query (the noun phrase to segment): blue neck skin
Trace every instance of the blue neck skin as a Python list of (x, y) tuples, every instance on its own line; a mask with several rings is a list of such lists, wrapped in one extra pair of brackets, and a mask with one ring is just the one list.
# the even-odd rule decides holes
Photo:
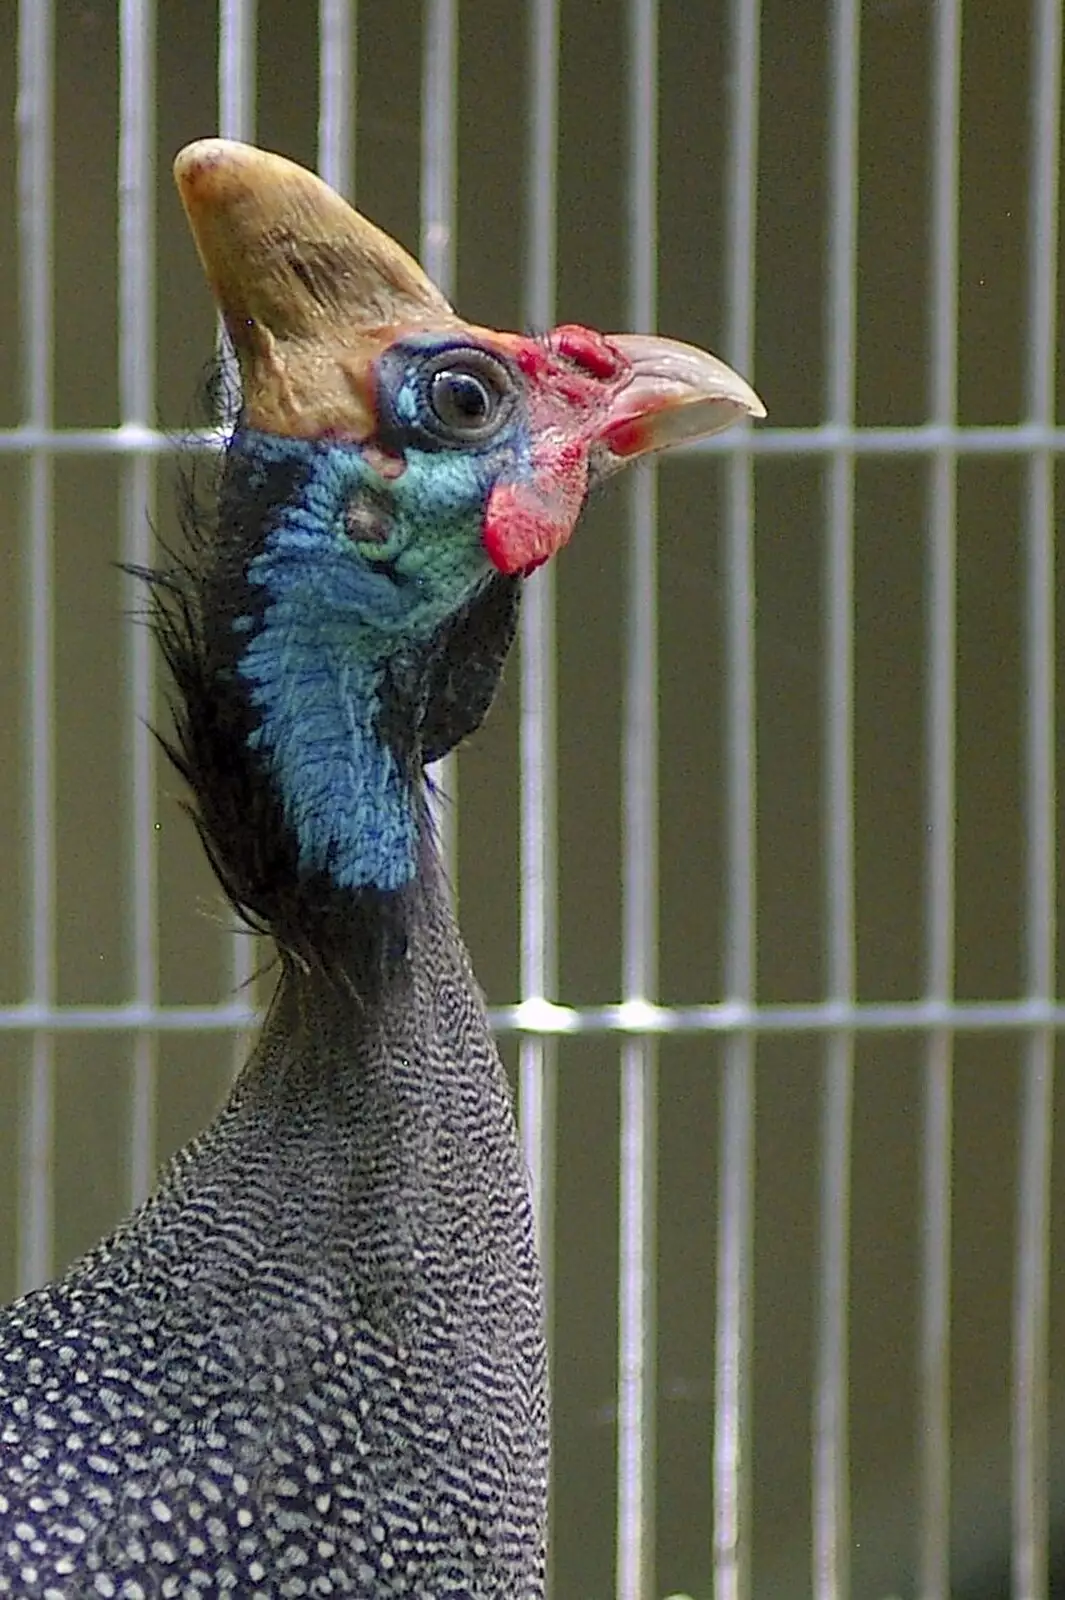
[[(406, 471), (385, 485), (354, 446), (286, 438), (243, 429), (230, 448), (243, 453), (253, 474), (293, 463), (303, 468), (293, 497), (277, 512), (260, 551), (248, 564), (247, 579), (263, 596), (262, 612), (237, 618), (233, 627), (248, 638), (236, 668), (261, 719), (248, 741), (264, 758), (278, 786), (285, 817), (297, 840), (302, 871), (326, 873), (340, 888), (397, 890), (415, 878), (418, 861), (420, 771), (410, 769), (377, 731), (386, 662), (404, 648), (421, 644), (483, 584), (490, 570), (480, 542), (480, 513), (486, 490), (483, 465), (461, 453), (408, 453)], [(386, 537), (357, 543), (349, 534), (349, 509), (360, 493), (372, 495)]]

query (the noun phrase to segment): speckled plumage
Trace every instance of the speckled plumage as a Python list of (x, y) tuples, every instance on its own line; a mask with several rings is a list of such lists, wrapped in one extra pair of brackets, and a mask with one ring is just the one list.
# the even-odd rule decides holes
[[(539, 1599), (543, 1592), (548, 1420), (539, 1274), (528, 1193), (507, 1086), (438, 867), (421, 770), (428, 748), (444, 749), (482, 718), (513, 630), (517, 580), (490, 576), (473, 519), (456, 533), (475, 554), (439, 594), (367, 570), (343, 529), (361, 481), (354, 448), (346, 469), (334, 449), (237, 430), (221, 469), (215, 510), (197, 510), (184, 562), (154, 576), (156, 626), (178, 690), (174, 759), (189, 782), (201, 830), (232, 900), (278, 939), (283, 975), (263, 1036), (213, 1127), (177, 1157), (153, 1200), (68, 1275), (0, 1315), (0, 1595), (26, 1600), (86, 1595), (389, 1596)], [(358, 886), (338, 881), (330, 853), (308, 860), (300, 818), (317, 813), (342, 833)], [(370, 741), (387, 750), (395, 781), (382, 787), (361, 752)], [(396, 866), (394, 891), (369, 881), (388, 849)], [(434, 607), (428, 625), (403, 624), (403, 601), (412, 612)]]
[(321, 975), (287, 974), (261, 1041), (216, 1124), (176, 1159), (154, 1199), (60, 1283), (24, 1299), (0, 1321), (0, 1595), (39, 1600), (86, 1595), (280, 1597), (346, 1595), (533, 1599), (542, 1594), (547, 1408), (539, 1286), (527, 1188), (513, 1132), (509, 1093), (445, 898), (431, 877), (423, 886), (408, 949), (372, 1016)]

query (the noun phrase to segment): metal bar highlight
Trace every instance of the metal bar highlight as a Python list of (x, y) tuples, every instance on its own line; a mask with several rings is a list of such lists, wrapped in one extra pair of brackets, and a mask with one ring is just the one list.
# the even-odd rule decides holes
[[(655, 1340), (656, 1133), (657, 1061), (654, 1041), (636, 1036), (623, 1045), (620, 1064), (619, 1301), (616, 1600), (642, 1600), (654, 1584), (656, 1451)], [(656, 472), (647, 467), (630, 482), (627, 652), (622, 748), (623, 1003), (639, 1006), (657, 991), (658, 810), (657, 557)], [(627, 229), (628, 321), (636, 330), (653, 327), (656, 315), (658, 88), (658, 0), (631, 0), (628, 9), (628, 84)]]
[[(1045, 1600), (1048, 1588), (1048, 1481), (1050, 1194), (1054, 1081), (1053, 1036), (1047, 1029), (1030, 1032), (1024, 1045), (1017, 1237), (1018, 1255), (1014, 1299), (1013, 1444), (1013, 1581), (1015, 1594), (1026, 1600)], [(1055, 990), (1056, 918), (1056, 784), (1054, 738), (1055, 613), (1054, 498), (1053, 465), (1045, 451), (1033, 451), (1028, 467), (1026, 520), (1026, 781), (1026, 962), (1028, 994), (1035, 1000), (1050, 1000)], [(1045, 424), (1054, 416), (1058, 285), (1059, 163), (1061, 123), (1062, 0), (1034, 0), (1032, 36), (1031, 150), (1029, 221), (1029, 292), (1027, 408), (1030, 419)]]
[[(949, 1600), (951, 1476), (950, 1423), (950, 1330), (953, 1035), (946, 1029), (929, 1034), (925, 1052), (921, 1146), (921, 1235), (919, 1275), (917, 1434), (918, 1470), (917, 1590), (920, 1600)], [(928, 687), (926, 707), (927, 843), (925, 882), (926, 987), (929, 998), (948, 1005), (954, 989), (956, 679), (956, 455), (947, 448), (932, 456), (929, 490), (929, 566), (927, 612)], [(956, 421), (961, 26), (961, 0), (944, 0), (935, 11), (932, 79), (933, 167), (931, 200), (930, 417), (935, 423), (950, 428)]]
[[(20, 303), (20, 343), (24, 353), (23, 414), (27, 425), (44, 433), (51, 428), (53, 395), (54, 314), (53, 231), (54, 187), (53, 81), (56, 24), (52, 0), (21, 0), (18, 24), (18, 99), (16, 108)], [(48, 454), (34, 449), (27, 461), (25, 530), (26, 609), (29, 620), (27, 792), (31, 920), (29, 986), (34, 1005), (46, 1014), (54, 1005), (56, 962), (54, 703), (53, 466)], [(20, 1293), (37, 1286), (51, 1274), (54, 1225), (53, 1175), (55, 1088), (54, 1043), (43, 1028), (33, 1033), (23, 1109), (16, 1282)]]
[[(820, 1273), (817, 1291), (813, 1424), (812, 1587), (815, 1600), (842, 1600), (849, 1594), (848, 1303), (854, 1041), (850, 1032), (838, 1032), (826, 1044), (820, 1198)], [(854, 829), (853, 799), (854, 735), (854, 582), (853, 565), (854, 461), (841, 449), (828, 458), (827, 484), (825, 711), (825, 840), (828, 994), (836, 1003), (852, 1003), (855, 989)], [(834, 0), (831, 31), (830, 193), (827, 325), (829, 329), (827, 415), (836, 426), (852, 427), (856, 373), (856, 277), (857, 261), (859, 0)]]
[[(256, 0), (219, 0), (218, 106), (221, 136), (243, 140), (254, 140), (256, 116)], [(245, 994), (253, 984), (255, 965), (255, 940), (243, 929), (235, 926), (230, 946), (231, 980), (237, 994)], [(233, 399), (239, 393), (240, 383), (235, 358), (219, 323), (219, 354), (223, 375), (222, 390), (224, 411), (234, 410)], [(234, 1071), (239, 1070), (243, 1057), (244, 1043), (239, 1037), (234, 1044)]]
[[(488, 1014), (494, 1029), (501, 1033), (548, 1038), (563, 1035), (597, 1035), (652, 1036), (679, 1034), (766, 1034), (829, 1035), (835, 1033), (918, 1033), (947, 1028), (956, 1033), (1024, 1034), (1033, 1030), (1065, 1031), (1065, 1002), (1024, 999), (1010, 1001), (958, 1002), (947, 1007), (926, 1000), (885, 1003), (859, 1003), (842, 1007), (830, 1002), (761, 1007), (729, 1001), (702, 1006), (614, 1005), (583, 1008), (543, 1004), (528, 1008), (521, 1004), (492, 1008)], [(182, 1031), (188, 1028), (222, 1029), (255, 1027), (261, 1016), (255, 1006), (235, 1001), (203, 1006), (41, 1006), (31, 1002), (0, 1009), (0, 1032), (101, 1030), (121, 1032), (139, 1028), (161, 1031)]]
[[(421, 225), (420, 258), (425, 271), (450, 300), (454, 294), (457, 167), (458, 56), (458, 0), (428, 0), (424, 10), (421, 157)], [(443, 859), (453, 886), (458, 882), (458, 762), (453, 752), (436, 765), (434, 777), (436, 788), (433, 810)]]
[(333, 188), (348, 197), (354, 195), (356, 51), (356, 0), (319, 0), (319, 79), (318, 166), (321, 177)]
[[(525, 585), (520, 625), (521, 673), (520, 771), (521, 775), (521, 929), (520, 976), (522, 1004), (553, 1001), (558, 985), (557, 926), (558, 921), (556, 659), (555, 579), (553, 562), (546, 564)], [(530, 117), (528, 125), (524, 307), (527, 326), (547, 328), (554, 322), (556, 277), (559, 31), (558, 0), (534, 0), (529, 9)], [(554, 1169), (556, 1133), (557, 1050), (548, 1038), (532, 1036), (522, 1039), (519, 1055), (519, 1120), (523, 1151), (531, 1178), (543, 1271), (548, 1324), (550, 1329), (553, 1298)]]
[[(752, 1527), (751, 1385), (756, 1117), (755, 1039), (739, 1033), (726, 1041), (719, 1146), (715, 1368), (715, 1415), (712, 1470), (713, 1538), (712, 1568), (714, 1600), (747, 1600), (751, 1592)], [(726, 994), (731, 1002), (751, 1004), (756, 986), (757, 765), (753, 463), (749, 457), (733, 455), (728, 467), (726, 529), (727, 728), (726, 733), (727, 809)], [(735, 0), (731, 8), (732, 59), (728, 162), (726, 283), (729, 357), (745, 372), (753, 365), (760, 22), (760, 0)]]
[(255, 102), (256, 0), (219, 0), (219, 30), (218, 87), (219, 132), (223, 137), (244, 140), (255, 139)]
[[(926, 424), (909, 427), (842, 426), (829, 422), (810, 428), (739, 428), (706, 439), (677, 446), (674, 454), (680, 456), (740, 454), (789, 458), (823, 457), (841, 451), (855, 457), (922, 457), (950, 451), (960, 456), (1026, 457), (1039, 450), (1054, 456), (1065, 454), (1065, 429), (1033, 422), (991, 427)], [(0, 430), (0, 454), (116, 454), (147, 452), (165, 454), (191, 448), (218, 449), (221, 437), (217, 430), (207, 429), (174, 435), (126, 424), (118, 428), (52, 429), (26, 424), (14, 429)]]
[[(119, 156), (119, 398), (121, 423), (147, 429), (153, 424), (155, 408), (155, 126), (155, 9), (150, 0), (122, 0), (119, 23), (120, 81)], [(128, 745), (130, 768), (130, 845), (131, 925), (134, 1004), (150, 1009), (156, 1004), (158, 979), (157, 858), (155, 844), (155, 741), (151, 733), (154, 689), (154, 649), (148, 628), (138, 625), (127, 630)], [(128, 1187), (130, 1206), (141, 1204), (151, 1188), (155, 1164), (156, 1048), (152, 1033), (136, 1034), (132, 1049)], [(123, 561), (142, 570), (151, 563), (151, 523), (155, 497), (155, 461), (151, 455), (139, 452), (124, 459), (121, 466), (121, 512)], [(132, 614), (144, 607), (143, 584), (137, 579), (126, 579), (127, 607)]]

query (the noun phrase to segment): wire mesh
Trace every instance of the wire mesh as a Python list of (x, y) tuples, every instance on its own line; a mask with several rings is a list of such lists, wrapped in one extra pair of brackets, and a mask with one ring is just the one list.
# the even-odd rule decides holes
[[(913, 1585), (924, 1600), (951, 1594), (958, 1492), (952, 1333), (957, 1041), (970, 1035), (1021, 1041), (1014, 1239), (1010, 1564), (1016, 1600), (1044, 1600), (1055, 1514), (1050, 1485), (1054, 1035), (1065, 1027), (1065, 1005), (1057, 998), (1054, 474), (1065, 440), (1056, 409), (1062, 15), (1060, 0), (1034, 0), (1024, 20), (1031, 64), (1023, 413), (1018, 421), (975, 425), (958, 421), (963, 9), (959, 0), (936, 6), (928, 39), (929, 185), (925, 420), (871, 425), (858, 417), (862, 56), (868, 19), (858, 0), (833, 0), (825, 33), (824, 407), (815, 423), (737, 431), (685, 449), (679, 456), (699, 469), (724, 457), (721, 599), (725, 658), (722, 794), (723, 998), (676, 1004), (661, 998), (659, 484), (651, 471), (629, 485), (625, 513), (624, 696), (621, 710), (621, 932), (618, 996), (579, 1004), (560, 956), (559, 623), (551, 568), (530, 582), (520, 631), (518, 993), (492, 1019), (504, 1038), (516, 1038), (522, 1145), (531, 1171), (553, 1310), (562, 1040), (603, 1035), (617, 1045), (616, 1499), (611, 1514), (618, 1600), (640, 1600), (656, 1591), (661, 1500), (657, 1323), (659, 1114), (667, 1083), (664, 1040), (721, 1040), (716, 1204), (708, 1207), (707, 1241), (717, 1227), (711, 1433), (704, 1439), (710, 1506), (702, 1584), (722, 1600), (754, 1593), (758, 1054), (762, 1041), (813, 1039), (821, 1056), (807, 1579), (817, 1600), (855, 1593), (851, 1317), (858, 1051), (863, 1039), (914, 1037), (920, 1059)], [(24, 0), (18, 11), (16, 216), (22, 377), (18, 426), (0, 430), (0, 459), (14, 457), (23, 473), (27, 957), (22, 999), (0, 1007), (0, 1034), (27, 1040), (18, 1150), (17, 1287), (44, 1281), (54, 1261), (57, 1041), (66, 1035), (126, 1035), (131, 1043), (126, 1180), (130, 1204), (150, 1189), (158, 1145), (159, 1041), (176, 1033), (245, 1035), (254, 1013), (250, 943), (231, 940), (231, 1000), (166, 1005), (160, 997), (156, 763), (148, 727), (155, 705), (152, 653), (144, 630), (130, 630), (126, 662), (129, 996), (119, 1005), (60, 1003), (56, 978), (55, 465), (68, 457), (115, 458), (120, 486), (121, 557), (142, 566), (149, 558), (157, 466), (175, 448), (156, 415), (157, 10), (147, 0), (123, 0), (118, 9), (118, 418), (114, 426), (55, 427), (55, 12), (50, 0)], [(867, 998), (860, 983), (857, 951), (855, 477), (864, 462), (912, 462), (925, 476), (923, 991), (912, 998)], [(959, 998), (956, 992), (958, 770), (958, 473), (971, 461), (1014, 461), (1023, 477), (1024, 977), (1016, 996)], [(813, 462), (824, 472), (823, 616), (820, 705), (824, 994), (771, 1003), (759, 997), (758, 470), (765, 464)], [(728, 94), (723, 115), (725, 352), (743, 370), (758, 374), (761, 91), (769, 35), (761, 0), (730, 0)], [(558, 0), (528, 5), (520, 306), (532, 326), (550, 325), (556, 313), (565, 106), (559, 89), (568, 41)], [(629, 0), (618, 11), (627, 76), (622, 190), (626, 321), (638, 329), (657, 323), (663, 17), (653, 0)], [(421, 113), (419, 118), (421, 259), (448, 294), (461, 282), (461, 8), (435, 0), (420, 17)], [(318, 165), (330, 182), (353, 195), (362, 140), (360, 14), (353, 0), (320, 0), (317, 64)], [(218, 9), (217, 124), (224, 134), (254, 138), (263, 7), (223, 0)], [(460, 810), (453, 772), (442, 814), (451, 852), (458, 852)]]

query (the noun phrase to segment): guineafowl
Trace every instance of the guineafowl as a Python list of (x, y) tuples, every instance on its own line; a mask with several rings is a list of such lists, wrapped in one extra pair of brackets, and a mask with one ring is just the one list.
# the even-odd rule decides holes
[(513, 637), (522, 579), (568, 540), (590, 486), (627, 460), (763, 412), (754, 392), (723, 363), (693, 348), (646, 335), (604, 336), (574, 325), (529, 338), (464, 323), (413, 260), (312, 174), (276, 155), (213, 138), (180, 153), (175, 178), (241, 370), (243, 406), (224, 453), (214, 508), (169, 567), (150, 575), (155, 628), (173, 679), (176, 727), (168, 739), (215, 873), (244, 920), (276, 941), (280, 979), (260, 1037), (214, 1124), (172, 1161), (152, 1199), (63, 1277), (0, 1314), (0, 1596), (48, 1600), (88, 1597), (335, 1596), (534, 1600), (544, 1592), (549, 1413), (540, 1283), (530, 1200), (505, 1079), (434, 850), (425, 768), (480, 724)]

